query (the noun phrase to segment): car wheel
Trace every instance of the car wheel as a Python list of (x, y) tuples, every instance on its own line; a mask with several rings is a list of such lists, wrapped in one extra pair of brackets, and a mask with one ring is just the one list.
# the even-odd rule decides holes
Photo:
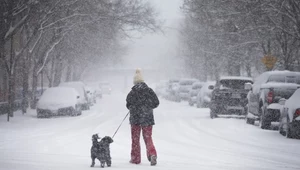
[(269, 122), (265, 116), (264, 111), (265, 113), (265, 110), (262, 105), (261, 109), (261, 113), (259, 121), (259, 125), (261, 129), (269, 129), (271, 124), (271, 122)]
[(77, 116), (77, 112), (76, 108), (72, 108), (70, 111), (70, 116)]
[(87, 103), (86, 103), (82, 105), (82, 109), (80, 110), (89, 110), (90, 108), (89, 104)]
[[(285, 123), (286, 125), (286, 118), (281, 118), (280, 120), (279, 129), (279, 133), (284, 136), (286, 135), (286, 132), (283, 127), (284, 125)], [(284, 123), (284, 121), (285, 121), (285, 122)]]
[(80, 107), (78, 107), (77, 112), (77, 114), (78, 116), (82, 114), (82, 111)]
[(206, 102), (202, 102), (204, 103), (201, 103), (201, 107), (204, 108), (208, 108), (209, 106), (210, 105)]
[(37, 118), (42, 118), (43, 117), (41, 113), (37, 113)]
[(286, 128), (285, 135), (287, 138), (291, 138), (291, 139), (295, 137), (294, 134), (293, 135), (291, 130), (289, 118), (287, 115), (286, 122)]
[(255, 123), (255, 119), (251, 118), (248, 117), (248, 112), (249, 114), (248, 108), (246, 105), (245, 110), (246, 119), (245, 117), (246, 120), (246, 123), (252, 125), (256, 124)]
[(252, 125), (256, 124), (255, 123), (255, 119), (253, 119), (246, 117), (246, 123)]
[(197, 107), (199, 108), (203, 108), (203, 102), (200, 100)]
[(196, 107), (199, 108), (200, 108), (200, 106), (199, 102), (197, 102)]
[(80, 109), (77, 113), (77, 117), (78, 116), (82, 115), (82, 111)]
[(279, 133), (284, 136), (286, 135), (286, 131), (284, 131), (282, 126), (280, 126), (279, 129)]
[(217, 116), (216, 112), (211, 110), (210, 113), (210, 118), (212, 119), (217, 118)]
[(269, 129), (270, 127), (270, 123), (266, 120), (265, 116), (261, 115), (260, 118), (259, 125), (261, 129)]

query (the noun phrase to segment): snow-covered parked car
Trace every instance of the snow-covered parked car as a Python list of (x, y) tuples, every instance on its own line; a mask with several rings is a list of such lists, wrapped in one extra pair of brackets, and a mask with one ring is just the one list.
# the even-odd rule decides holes
[(280, 107), (278, 107), (280, 98), (290, 99), (289, 98), (295, 91), (300, 85), (300, 72), (282, 71), (269, 71), (264, 73), (257, 77), (254, 83), (250, 88), (251, 89), (248, 95), (248, 113), (246, 117), (246, 122), (249, 124), (254, 124), (255, 120), (259, 120), (259, 126), (263, 129), (269, 129), (272, 122), (279, 122), (280, 116)]
[(203, 85), (203, 82), (195, 82), (195, 84), (194, 82), (190, 91), (189, 105), (192, 106), (196, 103), (197, 99), (197, 96), (201, 89)]
[(230, 115), (234, 114), (239, 115), (246, 115), (247, 113), (247, 103), (248, 105), (247, 96), (249, 90), (245, 88), (247, 83), (251, 83), (252, 85), (253, 81), (252, 78), (248, 77), (237, 77), (231, 76), (229, 77), (221, 77), (219, 81), (217, 81), (216, 85), (212, 93), (212, 96), (210, 106), (210, 116), (211, 118), (218, 117), (218, 115)]
[(90, 109), (90, 105), (89, 105), (87, 93), (85, 89), (85, 85), (84, 83), (79, 81), (74, 81), (76, 82), (65, 82), (60, 84), (59, 86), (62, 87), (69, 87), (74, 88), (78, 92), (80, 96), (79, 101), (80, 103), (79, 104), (82, 110), (88, 110)]
[(178, 94), (179, 86), (179, 81), (181, 80), (177, 79), (170, 79), (167, 84), (167, 87), (166, 94), (167, 92), (166, 99), (171, 101), (180, 102), (180, 97), (176, 94)]
[(284, 134), (287, 138), (291, 138), (300, 137), (300, 92), (300, 88), (298, 88), (289, 99), (285, 101), (282, 105), (283, 105), (283, 108), (281, 110), (280, 123), (279, 127), (279, 131), (283, 136)]
[(43, 94), (40, 98), (37, 104), (37, 116), (38, 118), (62, 115), (69, 115), (74, 116), (81, 115), (80, 100), (80, 96), (77, 91), (73, 88), (63, 87), (55, 87), (51, 88), (48, 88)]
[(210, 107), (209, 106), (209, 105), (211, 101), (211, 95), (213, 90), (216, 83), (215, 81), (208, 81), (203, 84), (203, 86), (197, 95), (196, 102), (197, 109), (198, 108)]
[(99, 85), (99, 86), (101, 90), (102, 94), (109, 94), (110, 95), (112, 91), (112, 88), (110, 83), (108, 82), (101, 82)]
[(176, 95), (178, 95), (180, 99), (181, 100), (188, 101), (190, 96), (190, 92), (192, 88), (192, 86), (195, 82), (199, 82), (198, 81), (197, 79), (181, 79), (179, 83), (179, 87), (178, 92)]
[(88, 104), (89, 102), (90, 106), (93, 106), (96, 102), (97, 95), (96, 97), (97, 93), (96, 95), (96, 89), (95, 91), (92, 87), (86, 86), (85, 90), (86, 88), (86, 91), (88, 100)]

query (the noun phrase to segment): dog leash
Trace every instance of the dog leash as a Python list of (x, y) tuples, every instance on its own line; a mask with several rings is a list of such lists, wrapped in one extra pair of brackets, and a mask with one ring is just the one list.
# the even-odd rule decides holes
[(129, 111), (126, 115), (117, 129), (112, 137), (113, 139), (114, 137), (123, 123), (129, 114), (131, 112)]

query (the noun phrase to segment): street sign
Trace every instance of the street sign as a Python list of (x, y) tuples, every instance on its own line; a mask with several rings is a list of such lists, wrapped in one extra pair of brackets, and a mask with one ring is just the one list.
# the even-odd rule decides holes
[(264, 62), (264, 64), (268, 69), (272, 69), (277, 61), (277, 58), (273, 56), (269, 55), (264, 56), (261, 60), (263, 64)]

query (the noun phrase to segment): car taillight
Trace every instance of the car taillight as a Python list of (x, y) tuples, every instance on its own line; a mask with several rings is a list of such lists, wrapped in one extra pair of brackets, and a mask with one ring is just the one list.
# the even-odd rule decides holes
[(300, 109), (297, 109), (294, 114), (294, 118), (298, 118), (296, 117), (300, 116)]
[(269, 91), (267, 95), (267, 101), (269, 104), (273, 102), (273, 91)]

